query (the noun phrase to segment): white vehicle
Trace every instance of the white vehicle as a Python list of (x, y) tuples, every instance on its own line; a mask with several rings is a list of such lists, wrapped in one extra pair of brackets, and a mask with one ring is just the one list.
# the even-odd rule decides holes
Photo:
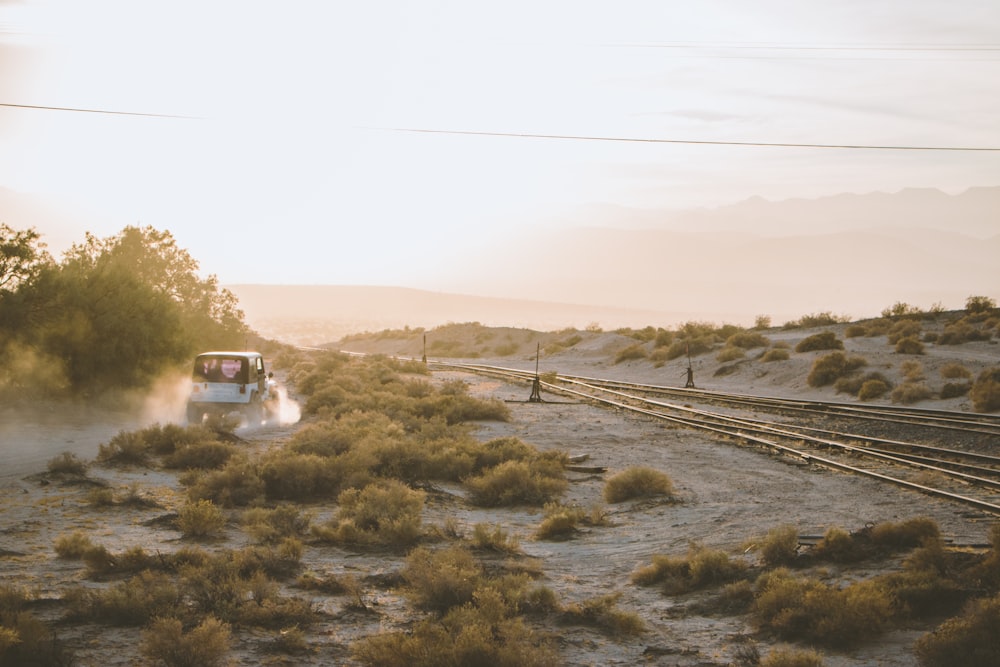
[(189, 423), (200, 423), (208, 414), (225, 415), (236, 412), (244, 416), (249, 424), (257, 424), (277, 416), (279, 412), (279, 398), (276, 383), (273, 379), (273, 373), (266, 373), (263, 356), (257, 352), (218, 351), (200, 354), (195, 358), (191, 392), (187, 405), (187, 419)]

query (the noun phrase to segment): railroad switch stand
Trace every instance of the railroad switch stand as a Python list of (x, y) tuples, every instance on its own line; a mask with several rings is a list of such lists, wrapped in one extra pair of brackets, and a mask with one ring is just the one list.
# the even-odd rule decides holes
[(695, 388), (693, 368), (689, 365), (687, 369), (686, 374), (687, 379), (686, 381), (685, 388)]
[(533, 378), (531, 394), (528, 400), (529, 403), (539, 403), (543, 402), (540, 392), (541, 387), (540, 383), (540, 379), (538, 375)]

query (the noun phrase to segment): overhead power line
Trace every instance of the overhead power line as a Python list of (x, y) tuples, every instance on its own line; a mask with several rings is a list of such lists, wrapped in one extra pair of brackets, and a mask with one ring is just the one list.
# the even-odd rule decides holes
[(546, 134), (428, 129), (420, 128), (375, 128), (399, 132), (437, 134), (560, 140), (636, 143), (736, 146), (755, 147), (880, 150), (903, 151), (958, 151), (981, 152), (1000, 152), (1000, 147), (919, 146), (891, 145), (838, 144), (744, 141), (726, 141), (687, 139), (645, 138), (600, 136)]
[(60, 111), (86, 113), (135, 116), (148, 117), (172, 118), (187, 119), (197, 119), (200, 117), (181, 115), (122, 111), (51, 106), (4, 103), (0, 102), (0, 107), (5, 107), (26, 109)]

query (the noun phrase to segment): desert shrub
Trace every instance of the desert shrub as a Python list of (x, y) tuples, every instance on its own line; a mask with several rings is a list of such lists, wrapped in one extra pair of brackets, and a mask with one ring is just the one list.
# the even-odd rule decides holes
[(685, 558), (680, 558), (661, 555), (655, 555), (651, 564), (634, 572), (631, 579), (634, 583), (647, 586), (659, 584), (666, 595), (672, 595), (684, 593), (707, 587), (731, 583), (743, 577), (748, 567), (744, 561), (731, 559), (725, 552), (693, 544)]
[(55, 551), (60, 558), (69, 559), (79, 559), (86, 553), (95, 546), (88, 535), (80, 531), (74, 533), (57, 537), (54, 546)]
[(342, 486), (337, 466), (332, 464), (330, 458), (309, 454), (299, 454), (283, 451), (274, 451), (261, 462), (260, 475), (267, 497), (272, 500), (306, 501), (330, 496), (339, 492)]
[(666, 360), (671, 360), (685, 356), (697, 356), (711, 351), (715, 344), (715, 337), (710, 334), (691, 338), (687, 338), (675, 339), (668, 347), (666, 353)]
[(220, 468), (232, 458), (238, 451), (235, 445), (217, 440), (207, 440), (189, 443), (184, 443), (175, 447), (174, 451), (163, 458), (164, 467), (175, 469), (213, 469)]
[(883, 396), (890, 391), (891, 386), (886, 380), (880, 379), (868, 379), (863, 382), (857, 393), (857, 397), (861, 400), (865, 401), (874, 399)]
[(441, 614), (450, 609), (470, 602), (482, 575), (482, 568), (469, 551), (456, 545), (445, 549), (434, 551), (419, 546), (407, 556), (402, 575), (407, 584), (406, 595), (418, 608), (433, 611)]
[(990, 297), (982, 296), (969, 296), (966, 301), (965, 309), (969, 314), (982, 313), (987, 313), (996, 309), (997, 305), (996, 300)]
[(480, 591), (475, 600), (447, 612), (442, 618), (427, 619), (406, 632), (381, 633), (367, 636), (352, 646), (353, 657), (362, 664), (377, 667), (436, 667), (440, 665), (485, 665), (537, 667), (554, 667), (560, 663), (558, 655), (547, 640), (537, 636), (517, 616), (511, 616), (510, 610), (494, 590)]
[(309, 514), (303, 514), (295, 505), (280, 505), (274, 508), (254, 508), (244, 511), (240, 518), (245, 530), (259, 542), (264, 543), (274, 543), (286, 537), (296, 537), (306, 534), (309, 530), (311, 518)]
[(314, 529), (314, 534), (323, 539), (340, 543), (396, 545), (409, 545), (417, 541), (422, 534), (421, 515), (426, 494), (422, 491), (411, 489), (403, 483), (395, 480), (380, 480), (361, 489), (347, 489), (338, 496), (339, 509), (336, 517), (325, 526)]
[(217, 536), (226, 525), (226, 517), (222, 509), (209, 500), (198, 500), (186, 503), (179, 511), (177, 522), (178, 527), (184, 537), (191, 537), (200, 538)]
[(912, 336), (908, 336), (897, 340), (895, 348), (895, 353), (900, 354), (921, 355), (925, 354), (925, 349), (923, 343), (917, 338)]
[(966, 395), (971, 391), (972, 384), (967, 382), (959, 383), (944, 383), (940, 392), (940, 399), (948, 399), (961, 397)]
[(978, 412), (989, 412), (1000, 410), (1000, 366), (982, 371), (970, 389), (970, 394), (974, 410)]
[(673, 497), (675, 492), (672, 481), (666, 474), (651, 468), (640, 466), (632, 466), (616, 474), (607, 480), (603, 492), (604, 499), (610, 503), (617, 503), (632, 499), (658, 496)]
[(631, 360), (642, 359), (647, 358), (647, 353), (642, 343), (636, 343), (620, 350), (615, 356), (614, 363), (616, 364)]
[(950, 363), (943, 366), (939, 371), (941, 376), (946, 379), (965, 379), (967, 380), (972, 378), (972, 373), (963, 365), (959, 363)]
[(788, 360), (790, 358), (790, 354), (788, 350), (783, 348), (772, 348), (765, 353), (761, 359), (762, 362), (771, 362)]
[[(885, 393), (891, 386), (890, 381), (883, 374), (876, 372), (872, 372), (862, 375), (854, 374), (838, 378), (834, 383), (834, 389), (839, 392), (855, 395), (861, 398), (860, 394), (866, 383), (871, 383), (869, 387), (868, 397), (876, 397)], [(874, 393), (881, 387), (886, 387), (879, 393)]]
[(188, 495), (191, 500), (209, 500), (221, 507), (247, 506), (261, 501), (265, 493), (265, 485), (260, 475), (259, 467), (243, 457), (237, 457), (227, 462), (221, 469), (189, 473), (181, 478), (181, 482), (186, 486)]
[(922, 311), (917, 307), (901, 301), (897, 301), (892, 306), (881, 311), (882, 318), (895, 318), (912, 317), (921, 315)]
[(840, 527), (831, 527), (826, 530), (822, 538), (814, 547), (813, 554), (818, 558), (835, 562), (844, 563), (860, 560), (864, 557), (864, 553), (850, 533)]
[(932, 632), (921, 637), (916, 643), (916, 653), (923, 667), (949, 667), (953, 665), (963, 665), (963, 667), (991, 667), (1000, 663), (1000, 633), (996, 632), (1000, 625), (1000, 594), (991, 598), (976, 601), (960, 616), (947, 620)]
[(507, 461), (486, 470), (480, 475), (467, 478), (463, 482), (469, 492), (470, 501), (479, 506), (488, 507), (519, 505), (543, 505), (563, 493), (568, 485), (560, 463), (550, 458), (539, 457), (532, 462), (522, 461)]
[(843, 352), (834, 352), (815, 360), (807, 378), (807, 383), (813, 387), (820, 387), (832, 384), (838, 379), (866, 365), (864, 358), (857, 356), (847, 357)]
[(743, 348), (734, 346), (728, 346), (721, 349), (716, 356), (716, 361), (723, 363), (745, 358), (745, 352)]
[(110, 575), (134, 574), (151, 568), (154, 564), (154, 558), (140, 546), (134, 546), (120, 553), (112, 553), (104, 545), (93, 545), (82, 553), (80, 557), (87, 567), (87, 576), (91, 578), (99, 578)]
[(828, 350), (842, 350), (844, 347), (843, 342), (839, 340), (834, 332), (822, 332), (808, 336), (799, 342), (795, 347), (795, 352), (801, 353), (806, 352)]
[(858, 324), (853, 324), (845, 327), (844, 334), (845, 338), (853, 338), (862, 337), (867, 334), (867, 330), (865, 326)]
[(495, 466), (508, 461), (529, 461), (538, 455), (538, 450), (514, 436), (490, 439), (481, 445), (476, 451), (475, 470), (481, 470)]
[(641, 634), (646, 631), (646, 626), (641, 617), (633, 612), (625, 612), (617, 608), (617, 603), (621, 596), (621, 593), (613, 593), (566, 606), (561, 616), (562, 622), (567, 623), (581, 624), (606, 630), (614, 637), (635, 636)]
[(910, 319), (905, 319), (894, 323), (889, 330), (887, 336), (887, 340), (889, 344), (897, 345), (897, 353), (898, 351), (898, 343), (905, 339), (911, 339), (918, 340), (922, 329), (920, 321)]
[(510, 535), (499, 523), (491, 529), (487, 524), (477, 523), (474, 527), (471, 542), (474, 548), (487, 551), (512, 554), (520, 553), (520, 542), (516, 535)]
[(99, 486), (90, 489), (86, 495), (86, 502), (94, 507), (100, 508), (113, 506), (115, 502), (114, 490), (107, 487)]
[(761, 347), (767, 347), (770, 343), (769, 339), (760, 333), (755, 331), (744, 331), (732, 335), (726, 341), (726, 345), (738, 347), (746, 350)]
[(3, 583), (0, 587), (0, 665), (14, 667), (59, 667), (75, 664), (74, 656), (57, 637), (52, 627), (37, 618), (25, 608), (32, 599), (26, 591)]
[(578, 531), (578, 526), (582, 524), (593, 526), (606, 524), (607, 519), (602, 508), (596, 506), (588, 513), (583, 508), (576, 506), (566, 506), (556, 501), (545, 505), (544, 510), (545, 516), (535, 533), (536, 539), (549, 540), (563, 540), (572, 538)]
[(913, 548), (925, 543), (929, 540), (935, 541), (940, 539), (940, 530), (937, 524), (933, 519), (926, 517), (918, 517), (898, 523), (888, 522), (876, 523), (871, 529), (871, 538), (874, 543), (890, 549), (898, 549)]
[(835, 316), (830, 311), (805, 315), (796, 320), (787, 322), (783, 325), (783, 329), (815, 328), (815, 327), (832, 325), (849, 321), (848, 316)]
[(140, 652), (147, 659), (157, 664), (161, 663), (168, 667), (212, 667), (224, 665), (230, 642), (230, 631), (228, 625), (212, 617), (208, 617), (188, 632), (184, 632), (182, 622), (175, 618), (157, 618), (142, 634)]
[(757, 546), (764, 564), (769, 567), (791, 564), (797, 557), (799, 544), (798, 539), (798, 531), (796, 527), (791, 525), (782, 525), (770, 530)]
[(47, 468), (50, 473), (68, 475), (84, 475), (88, 466), (75, 454), (71, 452), (64, 452), (49, 460), (47, 464)]
[(69, 617), (113, 625), (129, 627), (142, 626), (155, 617), (175, 613), (183, 606), (183, 593), (166, 574), (150, 571), (144, 571), (106, 589), (90, 589), (78, 588), (67, 591), (63, 598), (68, 607)]
[(813, 650), (782, 648), (777, 648), (772, 651), (764, 658), (759, 663), (759, 667), (823, 667), (824, 663), (821, 654)]
[(780, 569), (762, 575), (758, 581), (758, 594), (754, 604), (753, 619), (762, 629), (772, 631), (785, 640), (803, 639), (818, 644), (841, 648), (848, 648), (879, 635), (887, 628), (894, 602), (890, 594), (875, 581), (863, 581), (849, 585), (842, 589), (827, 586), (818, 580), (793, 578), (786, 570)]
[(891, 392), (890, 397), (893, 402), (908, 405), (919, 402), (933, 397), (933, 393), (929, 387), (923, 382), (918, 382), (908, 381), (899, 385)]
[(140, 432), (121, 431), (107, 443), (100, 444), (98, 450), (97, 461), (104, 465), (121, 466), (128, 466), (132, 465), (143, 466), (149, 463), (151, 449)]

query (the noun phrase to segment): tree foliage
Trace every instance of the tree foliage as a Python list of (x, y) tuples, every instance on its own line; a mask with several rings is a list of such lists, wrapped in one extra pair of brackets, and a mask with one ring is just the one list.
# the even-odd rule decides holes
[[(0, 270), (6, 270), (15, 289), (0, 294), (0, 359), (7, 368), (19, 367), (18, 376), (0, 377), (0, 390), (51, 390), (55, 387), (88, 393), (143, 386), (164, 370), (185, 360), (200, 349), (242, 346), (247, 330), (235, 296), (219, 287), (215, 275), (203, 280), (197, 275), (198, 263), (177, 244), (169, 232), (129, 226), (117, 235), (101, 240), (88, 232), (83, 243), (73, 245), (58, 264), (44, 258), (34, 231), (14, 233), (0, 226), (0, 245), (6, 259)], [(48, 368), (42, 373), (41, 364), (18, 364), (26, 355), (46, 362)], [(32, 379), (36, 371), (40, 377), (59, 378), (41, 385)]]

